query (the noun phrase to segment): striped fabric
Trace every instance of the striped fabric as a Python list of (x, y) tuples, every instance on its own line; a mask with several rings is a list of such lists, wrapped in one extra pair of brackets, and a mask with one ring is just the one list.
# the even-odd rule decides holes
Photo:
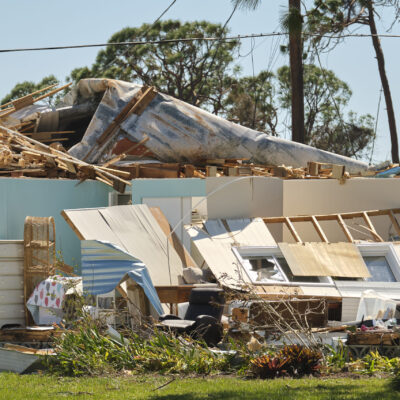
[(149, 300), (159, 314), (163, 313), (161, 304), (146, 267), (142, 262), (113, 244), (108, 242), (95, 240), (81, 240), (82, 273), (83, 291), (95, 295), (107, 293), (113, 290), (126, 275), (142, 287)]

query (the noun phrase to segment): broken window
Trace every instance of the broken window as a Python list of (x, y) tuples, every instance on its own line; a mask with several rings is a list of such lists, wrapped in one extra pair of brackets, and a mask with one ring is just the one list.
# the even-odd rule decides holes
[(333, 284), (332, 280), (326, 277), (308, 276), (294, 276), (290, 269), (288, 264), (277, 246), (273, 247), (257, 248), (248, 247), (234, 248), (233, 250), (238, 258), (250, 279), (253, 284), (284, 283), (318, 284), (323, 283)]

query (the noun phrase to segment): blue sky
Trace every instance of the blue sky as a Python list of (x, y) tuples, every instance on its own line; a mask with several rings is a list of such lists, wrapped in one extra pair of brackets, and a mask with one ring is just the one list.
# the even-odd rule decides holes
[[(56, 0), (2, 0), (2, 21), (0, 25), (0, 49), (27, 47), (51, 46), (106, 42), (113, 33), (127, 26), (138, 26), (145, 22), (150, 24), (170, 4), (170, 0), (116, 0), (112, 1), (98, 0), (71, 0), (67, 2)], [(361, 114), (369, 113), (376, 116), (380, 85), (380, 81), (373, 49), (370, 38), (349, 38), (332, 52), (321, 57), (323, 66), (331, 69), (343, 80), (348, 83), (353, 92), (349, 109)], [(27, 80), (38, 81), (46, 75), (53, 74), (63, 81), (73, 68), (92, 64), (99, 49), (84, 49), (19, 53), (0, 53), (0, 98), (4, 97), (16, 83)], [(264, 33), (279, 30), (279, 17), (287, 4), (287, 0), (264, 0), (256, 11), (236, 11), (229, 25), (232, 34)], [(212, 22), (224, 23), (232, 11), (231, 0), (178, 0), (164, 17), (185, 21), (198, 20), (208, 20)], [(398, 69), (400, 43), (400, 39), (381, 39), (386, 59), (386, 66), (392, 93), (398, 126), (400, 132), (400, 79)], [(278, 52), (272, 57), (278, 39), (264, 38), (255, 41), (254, 62), (255, 72), (265, 69), (272, 63), (272, 71), (288, 61)], [(373, 161), (378, 162), (390, 158), (390, 142), (384, 101), (382, 100), (378, 125), (378, 136), (375, 147)], [(385, 11), (378, 26), (380, 33), (384, 32), (391, 24), (390, 13)], [(252, 69), (251, 58), (249, 56), (236, 60), (242, 65), (244, 74), (251, 74)], [(250, 48), (250, 41), (243, 40), (242, 54), (246, 54)], [(392, 33), (400, 33), (398, 24), (393, 28)]]

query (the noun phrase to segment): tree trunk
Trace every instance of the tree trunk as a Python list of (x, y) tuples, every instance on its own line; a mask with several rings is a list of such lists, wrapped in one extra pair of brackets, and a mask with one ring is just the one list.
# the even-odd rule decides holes
[[(292, 26), (289, 23), (289, 42), (290, 64), (290, 75), (292, 95), (291, 94), (292, 116), (292, 140), (297, 142), (304, 143), (305, 141), (304, 124), (304, 100), (303, 77), (302, 41), (301, 26), (300, 22), (300, 30), (298, 26)], [(301, 11), (301, 5), (300, 0), (289, 0), (289, 14), (293, 8), (297, 10), (300, 17)]]
[(392, 163), (399, 163), (398, 139), (394, 112), (391, 94), (388, 80), (385, 69), (385, 62), (383, 53), (378, 36), (374, 17), (374, 10), (372, 1), (368, 1), (369, 23), (370, 31), (372, 35), (372, 40), (376, 55), (380, 77), (385, 99), (389, 125), (391, 140), (391, 145)]

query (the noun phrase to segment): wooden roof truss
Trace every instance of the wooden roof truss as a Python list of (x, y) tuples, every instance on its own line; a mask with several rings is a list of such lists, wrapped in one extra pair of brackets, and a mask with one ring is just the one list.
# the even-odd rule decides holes
[(364, 220), (365, 224), (364, 228), (368, 231), (373, 241), (378, 242), (384, 242), (384, 240), (377, 232), (372, 222), (370, 217), (383, 216), (387, 216), (390, 220), (399, 237), (400, 235), (400, 226), (395, 214), (400, 214), (400, 209), (387, 209), (383, 210), (376, 210), (342, 213), (318, 215), (304, 215), (288, 217), (274, 217), (262, 218), (266, 224), (275, 223), (284, 223), (297, 243), (304, 243), (294, 226), (294, 223), (299, 222), (311, 222), (315, 230), (322, 242), (329, 243), (327, 236), (323, 230), (320, 223), (322, 221), (336, 221), (348, 240), (348, 242), (354, 243), (355, 241), (345, 221), (357, 218), (361, 218)]

